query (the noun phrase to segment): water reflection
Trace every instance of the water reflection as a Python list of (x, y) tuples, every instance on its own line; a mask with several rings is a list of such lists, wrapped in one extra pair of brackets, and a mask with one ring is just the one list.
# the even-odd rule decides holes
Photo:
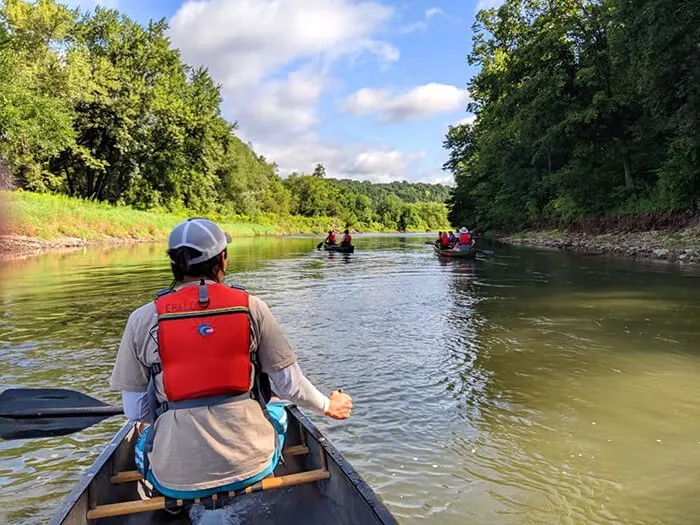
[[(467, 512), (478, 521), (493, 521), (494, 512), (505, 522), (560, 522), (583, 523), (640, 522), (683, 522), (698, 509), (696, 500), (688, 498), (691, 484), (687, 464), (691, 456), (697, 466), (700, 412), (692, 394), (699, 372), (696, 346), (683, 336), (697, 336), (700, 317), (695, 294), (688, 291), (688, 281), (696, 280), (696, 275), (670, 272), (659, 277), (657, 268), (610, 260), (593, 261), (579, 271), (562, 262), (561, 254), (531, 253), (501, 268), (480, 266), (476, 282), (453, 279), (455, 304), (472, 304), (470, 341), (455, 341), (457, 356), (469, 356), (455, 370), (447, 389), (459, 399), (458, 405), (478, 432), (478, 439), (456, 435), (452, 450), (462, 458), (473, 493)], [(694, 326), (690, 333), (676, 333), (672, 344), (658, 344), (665, 327)], [(653, 494), (654, 506), (639, 505)], [(667, 489), (658, 479), (674, 480)], [(639, 282), (647, 282), (643, 290), (637, 288)]]
[[(696, 488), (700, 457), (700, 411), (694, 399), (700, 374), (697, 339), (700, 334), (700, 301), (697, 270), (499, 247), (495, 258), (447, 261), (436, 258), (423, 237), (359, 237), (355, 255), (316, 252), (317, 238), (236, 240), (229, 252), (230, 282), (239, 282), (271, 305), (308, 376), (322, 389), (345, 387), (355, 397), (356, 411), (348, 423), (315, 419), (404, 523), (691, 523), (700, 511)], [(142, 246), (46, 256), (7, 263), (2, 272), (3, 329), (0, 338), (1, 388), (65, 386), (114, 403), (119, 395), (106, 387), (126, 315), (171, 281), (163, 245)], [(121, 423), (116, 417), (70, 437), (0, 443), (0, 523), (41, 523)]]

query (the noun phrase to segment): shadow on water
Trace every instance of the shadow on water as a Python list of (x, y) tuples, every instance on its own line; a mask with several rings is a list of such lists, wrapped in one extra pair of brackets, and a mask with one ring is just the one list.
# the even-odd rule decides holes
[[(355, 255), (316, 252), (317, 238), (235, 240), (229, 251), (230, 281), (240, 283), (270, 304), (308, 377), (324, 391), (341, 386), (352, 393), (356, 405), (350, 422), (313, 418), (404, 523), (688, 523), (700, 513), (696, 474), (700, 468), (700, 411), (695, 400), (700, 374), (697, 340), (700, 335), (699, 270), (499, 246), (495, 256), (469, 261), (443, 261), (417, 236), (357, 236)], [(171, 282), (163, 245), (145, 245), (64, 255), (51, 254), (6, 264), (2, 276), (3, 326), (0, 341), (1, 388), (64, 386), (116, 403), (119, 394), (108, 390), (108, 379), (127, 315)], [(43, 523), (60, 497), (68, 491), (122, 421), (116, 417), (70, 437), (0, 442), (0, 523)]]

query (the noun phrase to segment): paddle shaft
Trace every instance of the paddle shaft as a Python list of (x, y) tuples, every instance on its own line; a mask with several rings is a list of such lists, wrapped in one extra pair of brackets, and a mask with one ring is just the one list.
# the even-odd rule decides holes
[(118, 406), (108, 406), (82, 407), (52, 408), (41, 408), (20, 410), (0, 411), (0, 417), (18, 419), (32, 419), (41, 418), (95, 416), (111, 416), (124, 414), (123, 408)]

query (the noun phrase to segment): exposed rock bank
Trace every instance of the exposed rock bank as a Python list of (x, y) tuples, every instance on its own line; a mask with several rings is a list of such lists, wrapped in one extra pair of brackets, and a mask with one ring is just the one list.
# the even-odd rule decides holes
[(142, 240), (127, 238), (115, 238), (111, 237), (103, 240), (93, 240), (74, 237), (59, 237), (51, 239), (45, 239), (20, 235), (10, 234), (0, 234), (0, 261), (4, 260), (28, 257), (48, 252), (62, 252), (79, 250), (86, 247), (100, 244), (103, 245), (110, 245), (129, 244), (137, 242), (143, 242), (147, 239)]
[(595, 255), (601, 255), (605, 254), (637, 258), (664, 260), (683, 263), (700, 263), (700, 228), (692, 227), (673, 232), (666, 231), (620, 232), (601, 234), (594, 234), (555, 230), (551, 231), (527, 232), (516, 235), (499, 237), (500, 241), (510, 244), (521, 244), (566, 250)]

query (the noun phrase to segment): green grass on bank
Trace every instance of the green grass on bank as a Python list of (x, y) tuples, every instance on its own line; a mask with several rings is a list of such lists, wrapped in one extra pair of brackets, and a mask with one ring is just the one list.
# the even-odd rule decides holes
[[(162, 239), (177, 222), (195, 214), (169, 212), (160, 210), (152, 211), (141, 211), (125, 206), (116, 206), (59, 195), (41, 194), (26, 192), (3, 192), (0, 196), (4, 216), (3, 233), (50, 239), (61, 237), (74, 237), (91, 240), (106, 240), (113, 238), (141, 240)], [(219, 223), (224, 230), (235, 236), (250, 236), (304, 233), (321, 233), (333, 225), (333, 219), (322, 217), (311, 218), (294, 216), (280, 217), (264, 214), (254, 220), (242, 216), (208, 217)]]

